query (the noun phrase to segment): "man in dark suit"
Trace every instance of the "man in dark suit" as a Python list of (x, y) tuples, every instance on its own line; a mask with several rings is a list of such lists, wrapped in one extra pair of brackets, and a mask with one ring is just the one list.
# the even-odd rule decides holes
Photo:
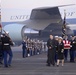
[(47, 44), (48, 49), (47, 58), (47, 66), (50, 66), (51, 63), (54, 67), (55, 63), (54, 61), (55, 57), (55, 48), (54, 50), (55, 46), (54, 47), (55, 42), (54, 44), (55, 40), (53, 39), (53, 35), (50, 35), (50, 39), (48, 39)]

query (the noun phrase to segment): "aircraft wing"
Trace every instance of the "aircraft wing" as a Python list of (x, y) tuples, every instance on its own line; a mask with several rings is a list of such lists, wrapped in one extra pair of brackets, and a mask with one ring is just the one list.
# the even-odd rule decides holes
[(22, 24), (25, 24), (26, 26), (27, 27), (38, 30), (44, 30), (49, 24), (54, 23), (58, 23), (62, 20), (58, 7), (50, 7), (46, 8), (37, 8), (32, 10), (31, 14), (30, 19), (27, 20), (22, 22)]

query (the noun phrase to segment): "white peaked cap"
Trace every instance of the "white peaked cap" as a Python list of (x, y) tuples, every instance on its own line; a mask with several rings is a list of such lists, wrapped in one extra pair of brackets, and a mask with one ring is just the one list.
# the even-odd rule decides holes
[(9, 34), (9, 31), (6, 31), (7, 34)]
[(58, 38), (58, 36), (55, 36), (55, 38)]
[(64, 38), (60, 37), (58, 38), (62, 39)]
[(3, 37), (3, 35), (0, 36)]

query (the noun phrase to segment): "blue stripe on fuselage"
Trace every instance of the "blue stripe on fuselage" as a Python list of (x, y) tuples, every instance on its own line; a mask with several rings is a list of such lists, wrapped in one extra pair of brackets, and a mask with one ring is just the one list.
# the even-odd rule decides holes
[(76, 18), (71, 18), (73, 19), (66, 19), (66, 22), (70, 24), (76, 24)]
[(4, 25), (5, 27), (5, 25), (17, 23), (18, 22), (3, 22), (1, 23), (3, 27)]

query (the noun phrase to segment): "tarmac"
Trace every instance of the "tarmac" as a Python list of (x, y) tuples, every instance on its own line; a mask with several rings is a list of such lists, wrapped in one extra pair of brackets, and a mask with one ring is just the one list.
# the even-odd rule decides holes
[(12, 48), (13, 54), (12, 66), (7, 68), (6, 68), (2, 65), (0, 65), (0, 75), (76, 75), (76, 63), (70, 63), (69, 61), (65, 63), (63, 67), (62, 67), (60, 62), (60, 66), (58, 68), (55, 64), (55, 66), (49, 66), (51, 67), (46, 66), (47, 54), (48, 53), (43, 52), (42, 54), (36, 55), (30, 57), (22, 58), (22, 51), (21, 46), (19, 47), (14, 47)]

